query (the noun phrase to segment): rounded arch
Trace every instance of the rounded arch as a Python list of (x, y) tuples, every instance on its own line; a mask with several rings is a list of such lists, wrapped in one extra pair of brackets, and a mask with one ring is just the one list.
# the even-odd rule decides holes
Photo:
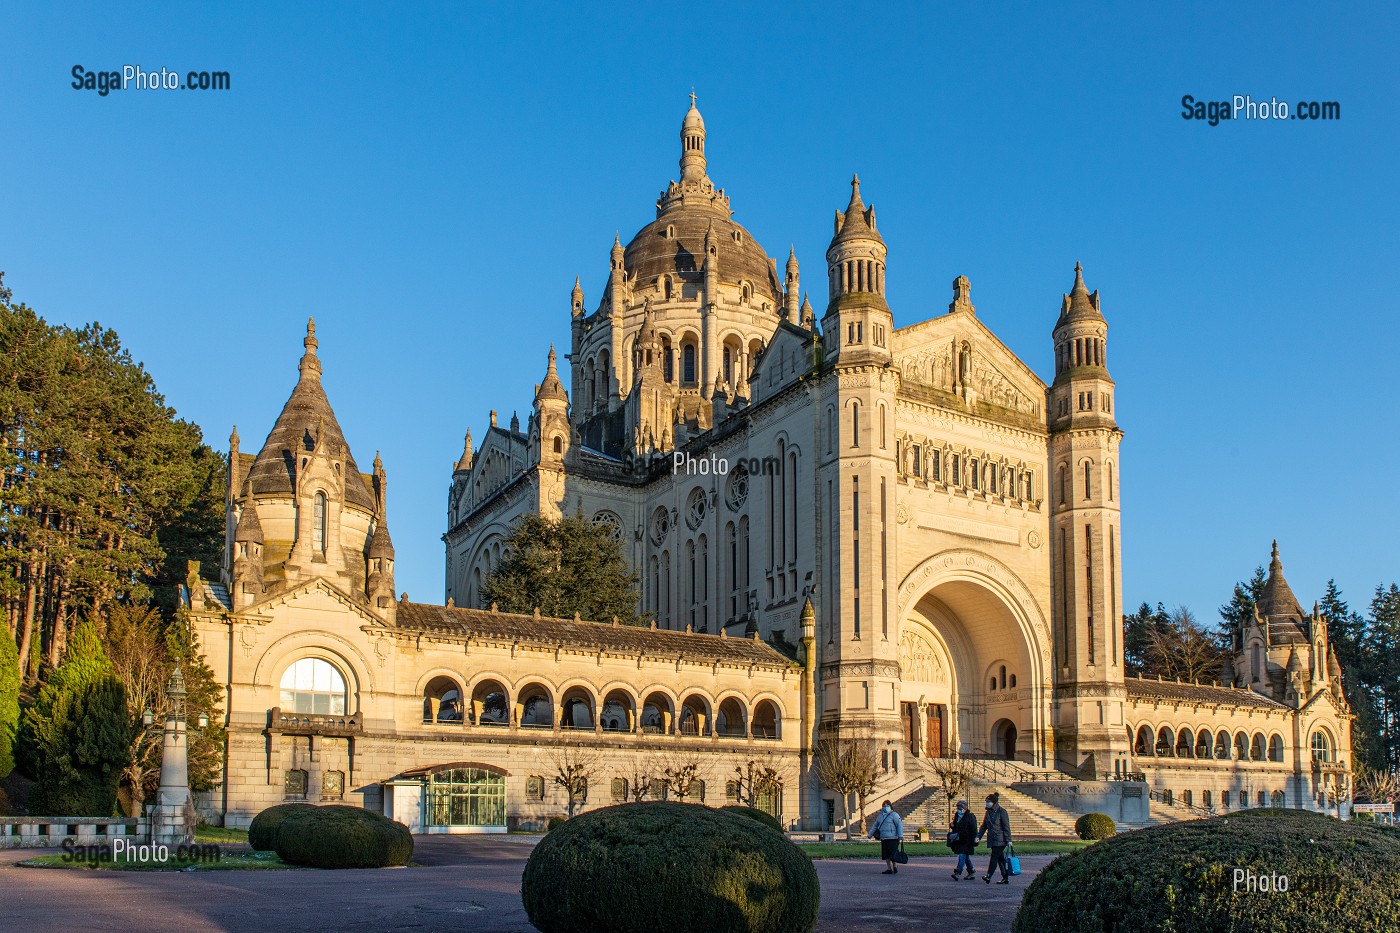
[(1189, 758), (1193, 757), (1194, 742), (1194, 735), (1192, 730), (1188, 727), (1182, 727), (1177, 732), (1175, 748), (1174, 754), (1178, 757), (1183, 758)]
[(1265, 761), (1266, 753), (1265, 739), (1263, 732), (1255, 732), (1252, 737), (1250, 747), (1250, 759), (1253, 761)]
[(714, 727), (715, 735), (723, 737), (744, 737), (747, 733), (747, 707), (743, 700), (737, 695), (727, 695), (720, 700), (716, 709)]
[(1168, 726), (1163, 726), (1158, 729), (1155, 752), (1158, 757), (1172, 757), (1174, 754), (1174, 734), (1172, 728)]
[(1270, 762), (1280, 763), (1284, 761), (1284, 746), (1282, 736), (1278, 733), (1274, 733), (1268, 737), (1267, 757)]
[(603, 698), (599, 710), (598, 717), (601, 730), (605, 732), (636, 732), (637, 712), (637, 701), (630, 688), (619, 686), (606, 690), (601, 694)]
[(465, 717), (465, 703), (463, 689), (459, 678), (453, 674), (438, 674), (429, 679), (421, 690), (423, 701), (423, 722), (428, 723), (462, 723)]
[(1249, 736), (1242, 730), (1235, 733), (1234, 740), (1233, 755), (1236, 760), (1248, 760), (1249, 756)]
[(507, 726), (510, 721), (511, 710), (509, 689), (503, 680), (487, 675), (474, 679), (469, 692), (468, 720), (473, 724), (480, 726)]
[(1336, 741), (1330, 729), (1320, 724), (1314, 724), (1309, 731), (1309, 749), (1312, 760), (1322, 763), (1331, 763), (1338, 760), (1338, 750)]
[(554, 703), (555, 691), (545, 682), (535, 677), (519, 685), (515, 693), (514, 708), (517, 721), (522, 728), (552, 728), (554, 723)]
[(1139, 726), (1136, 731), (1134, 745), (1134, 754), (1145, 757), (1154, 755), (1155, 742), (1151, 727), (1145, 724)]
[(590, 685), (576, 684), (563, 689), (560, 695), (559, 710), (560, 728), (567, 730), (582, 730), (593, 731), (595, 727), (597, 700), (593, 689)]
[(752, 737), (756, 739), (780, 739), (782, 726), (782, 708), (776, 700), (768, 697), (764, 697), (756, 700), (752, 717), (751, 728)]
[(708, 695), (698, 690), (691, 690), (686, 692), (680, 704), (679, 712), (678, 731), (684, 735), (708, 736), (712, 734), (712, 712), (715, 706)]
[(639, 716), (639, 727), (641, 732), (651, 734), (673, 734), (675, 722), (676, 701), (668, 692), (660, 690), (651, 690), (643, 695), (642, 707)]
[(1008, 761), (1018, 760), (1018, 746), (1019, 732), (1015, 723), (1008, 718), (998, 719), (992, 726), (989, 746), (993, 754)]
[(288, 664), (279, 678), (279, 707), (284, 712), (311, 715), (345, 716), (350, 698), (347, 679), (340, 665), (316, 654), (306, 654)]
[(304, 656), (321, 658), (338, 667), (346, 679), (348, 694), (347, 703), (358, 711), (360, 694), (375, 691), (375, 684), (372, 666), (356, 645), (336, 633), (319, 630), (304, 630), (287, 634), (271, 643), (259, 659), (253, 673), (253, 683), (270, 688), (280, 688), (281, 677), (292, 663)]
[(1194, 755), (1197, 759), (1208, 759), (1212, 757), (1211, 751), (1213, 742), (1213, 737), (1209, 729), (1203, 728), (1198, 731), (1196, 738)]
[(986, 697), (994, 671), (1000, 694), (1001, 664), (1007, 665), (1007, 690), (1016, 675), (1018, 689), (1048, 690), (1051, 670), (1049, 625), (1029, 587), (1003, 563), (969, 548), (955, 548), (932, 555), (916, 566), (900, 583), (896, 602), (900, 626), (919, 625), (945, 650), (948, 663), (949, 732), (944, 741), (965, 753), (992, 753), (992, 723), (999, 718), (1013, 719), (1017, 732), (1016, 752), (1021, 759), (1038, 766), (1050, 766), (1053, 743), (1048, 703), (1023, 704), (1000, 700), (988, 708)]
[(1215, 737), (1215, 742), (1214, 755), (1216, 759), (1227, 760), (1230, 758), (1231, 742), (1229, 730), (1220, 729)]

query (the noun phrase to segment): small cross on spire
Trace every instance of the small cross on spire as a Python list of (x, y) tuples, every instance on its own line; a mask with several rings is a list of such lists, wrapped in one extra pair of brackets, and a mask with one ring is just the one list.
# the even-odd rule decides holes
[(692, 108), (695, 108), (696, 102), (697, 97), (694, 91), (694, 87), (692, 85), (692, 90), (689, 96), (690, 98)]

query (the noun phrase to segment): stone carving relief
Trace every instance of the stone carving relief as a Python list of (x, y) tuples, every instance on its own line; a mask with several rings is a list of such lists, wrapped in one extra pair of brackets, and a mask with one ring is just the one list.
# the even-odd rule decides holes
[(939, 653), (928, 639), (916, 631), (906, 631), (901, 635), (899, 656), (903, 681), (916, 681), (932, 683), (947, 683), (947, 674)]

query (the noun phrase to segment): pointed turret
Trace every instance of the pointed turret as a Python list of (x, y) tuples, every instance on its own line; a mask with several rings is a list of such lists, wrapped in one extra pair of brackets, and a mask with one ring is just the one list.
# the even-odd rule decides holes
[(784, 297), (784, 317), (793, 324), (799, 324), (800, 304), (800, 280), (799, 265), (795, 255), (795, 247), (790, 246), (790, 254), (786, 267), (786, 275)]
[(884, 297), (887, 247), (875, 227), (874, 209), (863, 204), (858, 176), (852, 176), (850, 201), (845, 211), (836, 213), (835, 233), (826, 253), (829, 278), (829, 301), (823, 324), (827, 336), (826, 353), (844, 363), (887, 363), (890, 357), (888, 336), (893, 327), (891, 314)]
[(571, 311), (573, 318), (581, 317), (584, 313), (584, 293), (582, 288), (580, 279), (577, 275), (571, 294)]
[(690, 107), (684, 117), (680, 135), (682, 143), (682, 154), (680, 159), (681, 183), (700, 183), (706, 180), (705, 127), (703, 119), (696, 105), (696, 95), (692, 92), (690, 96)]
[(244, 497), (234, 537), (230, 595), (235, 610), (257, 601), (264, 589), (263, 556), (264, 537), (253, 496)]
[(472, 437), (470, 429), (468, 429), (465, 436), (463, 453), (456, 464), (454, 471), (456, 473), (462, 473), (470, 471), (473, 465), (474, 451)]
[(1100, 310), (1098, 291), (1089, 292), (1084, 282), (1082, 266), (1076, 262), (1074, 283), (1070, 293), (1063, 295), (1061, 310), (1053, 332), (1056, 373), (1052, 386), (1050, 419), (1054, 428), (1117, 428), (1113, 405), (1114, 383), (1107, 369), (1107, 324)]
[(568, 397), (557, 374), (557, 360), (555, 347), (551, 344), (548, 356), (547, 371), (543, 381), (539, 384), (536, 394), (536, 401), (552, 400), (561, 402), (567, 405)]
[(1272, 542), (1271, 557), (1268, 574), (1262, 594), (1256, 604), (1259, 615), (1275, 622), (1290, 618), (1300, 622), (1304, 615), (1301, 606), (1284, 577), (1277, 541)]

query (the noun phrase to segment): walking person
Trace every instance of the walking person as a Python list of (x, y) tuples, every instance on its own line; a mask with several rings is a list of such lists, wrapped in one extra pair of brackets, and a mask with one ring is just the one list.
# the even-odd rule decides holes
[(990, 884), (993, 871), (999, 868), (1002, 877), (998, 884), (1009, 884), (1010, 866), (1005, 854), (1006, 847), (1011, 844), (1011, 833), (1008, 814), (999, 804), (999, 794), (994, 792), (985, 798), (986, 814), (977, 835), (978, 842), (985, 834), (992, 852), (986, 875), (982, 876), (985, 883)]
[(949, 832), (950, 839), (949, 846), (958, 857), (958, 863), (952, 875), (953, 880), (960, 880), (960, 875), (969, 881), (976, 875), (971, 861), (977, 844), (978, 824), (971, 812), (966, 801), (958, 801)]
[(868, 835), (871, 838), (878, 839), (881, 844), (881, 858), (886, 862), (887, 867), (883, 874), (897, 874), (897, 866), (894, 859), (902, 841), (904, 832), (901, 818), (893, 809), (890, 801), (886, 799)]

